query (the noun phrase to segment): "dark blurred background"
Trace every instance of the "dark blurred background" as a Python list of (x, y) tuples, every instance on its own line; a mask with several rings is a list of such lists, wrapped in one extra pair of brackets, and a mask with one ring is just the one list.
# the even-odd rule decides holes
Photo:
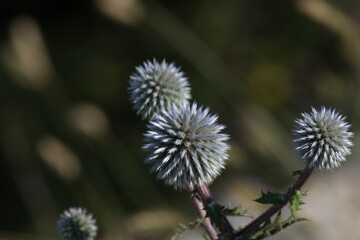
[[(251, 201), (257, 198), (262, 190), (285, 190), (292, 180), (291, 172), (303, 167), (294, 151), (291, 132), (299, 113), (323, 106), (335, 108), (347, 117), (355, 133), (353, 153), (344, 167), (329, 173), (315, 173), (304, 189), (310, 191), (301, 215), (312, 221), (296, 224), (272, 239), (357, 239), (360, 234), (360, 196), (358, 184), (360, 180), (358, 157), (360, 153), (357, 147), (360, 111), (360, 2), (356, 0), (289, 0), (271, 1), (266, 0), (218, 1), (95, 0), (91, 1), (1, 0), (0, 5), (0, 187), (0, 239), (57, 239), (56, 222), (61, 211), (73, 206), (85, 207), (96, 216), (100, 229), (100, 239), (150, 240), (155, 239), (170, 239), (176, 227), (196, 218), (186, 192), (176, 191), (159, 183), (143, 164), (146, 154), (141, 149), (145, 124), (132, 110), (127, 89), (129, 76), (144, 60), (153, 59), (172, 61), (186, 73), (192, 87), (193, 100), (220, 116), (219, 122), (227, 126), (226, 131), (231, 137), (230, 159), (224, 172), (211, 186), (216, 199), (223, 204), (241, 204), (256, 216), (265, 208)], [(201, 228), (185, 234), (181, 239), (201, 239)], [(231, 219), (235, 226), (244, 225), (249, 219)]]

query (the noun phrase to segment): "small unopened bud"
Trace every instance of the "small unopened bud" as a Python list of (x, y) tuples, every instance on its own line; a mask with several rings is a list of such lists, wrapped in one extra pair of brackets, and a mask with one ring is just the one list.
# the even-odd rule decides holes
[(98, 226), (97, 228), (96, 221), (92, 215), (82, 208), (70, 208), (64, 211), (60, 216), (58, 223), (58, 231), (62, 238), (66, 240), (94, 240), (97, 235)]

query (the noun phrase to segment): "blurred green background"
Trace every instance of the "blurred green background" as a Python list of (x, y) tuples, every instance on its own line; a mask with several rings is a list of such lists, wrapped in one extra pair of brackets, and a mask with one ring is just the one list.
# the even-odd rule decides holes
[[(1, 0), (0, 5), (0, 185), (2, 190), (0, 201), (0, 239), (57, 239), (56, 222), (60, 213), (68, 207), (83, 206), (96, 216), (100, 229), (100, 239), (143, 240), (170, 239), (176, 227), (196, 218), (186, 192), (176, 191), (155, 180), (143, 163), (146, 154), (141, 149), (146, 126), (132, 109), (127, 90), (129, 77), (144, 60), (153, 59), (172, 61), (184, 71), (190, 82), (194, 100), (220, 116), (219, 122), (227, 126), (226, 131), (231, 137), (230, 159), (224, 172), (211, 187), (216, 199), (223, 204), (241, 204), (256, 216), (265, 208), (253, 202), (263, 190), (285, 190), (292, 180), (291, 172), (303, 166), (294, 153), (291, 131), (301, 112), (324, 106), (335, 108), (347, 117), (355, 134), (353, 152), (345, 166), (331, 173), (315, 173), (304, 188), (310, 191), (301, 215), (312, 221), (296, 224), (272, 239), (357, 239), (360, 234), (360, 195), (359, 191), (360, 171), (358, 144), (360, 108), (360, 2), (356, 0), (283, 0), (277, 1), (259, 0), (193, 1), (97, 0), (89, 1)], [(201, 239), (201, 228), (185, 234), (181, 239)], [(231, 219), (234, 226), (245, 225), (248, 219)]]

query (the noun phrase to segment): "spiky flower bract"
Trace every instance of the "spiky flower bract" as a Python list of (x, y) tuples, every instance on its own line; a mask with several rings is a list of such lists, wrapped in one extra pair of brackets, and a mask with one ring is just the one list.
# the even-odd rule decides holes
[(79, 207), (77, 208), (70, 208), (62, 213), (58, 221), (58, 231), (62, 238), (66, 240), (94, 240), (97, 234), (98, 226), (97, 228), (96, 221), (92, 215), (92, 214), (88, 213), (85, 209)]
[(158, 179), (162, 179), (167, 185), (171, 185), (176, 189), (186, 189), (189, 185), (210, 184), (219, 174), (223, 168), (228, 157), (227, 152), (229, 147), (227, 143), (228, 135), (220, 132), (226, 127), (217, 123), (218, 116), (209, 114), (209, 109), (198, 108), (196, 103), (192, 104), (184, 104), (180, 109), (173, 105), (170, 111), (164, 111), (160, 114), (155, 114), (153, 118), (148, 125), (148, 130), (145, 136), (145, 144), (143, 148), (151, 152), (145, 161), (148, 164), (152, 165), (151, 172), (156, 172)]
[(353, 145), (351, 140), (353, 133), (349, 131), (350, 125), (345, 120), (345, 118), (334, 110), (323, 107), (318, 111), (312, 107), (312, 113), (302, 113), (302, 118), (296, 119), (296, 127), (294, 131), (295, 138), (294, 142), (296, 146), (296, 150), (303, 160), (312, 167), (316, 167), (320, 170), (330, 170), (341, 165), (342, 163), (346, 161), (346, 157), (351, 153), (350, 147)]
[(189, 84), (183, 72), (172, 63), (169, 64), (164, 60), (160, 63), (155, 60), (144, 62), (143, 65), (136, 67), (136, 72), (130, 76), (130, 85), (129, 89), (130, 93), (130, 99), (136, 112), (144, 119), (151, 119), (154, 113), (158, 113), (164, 109), (169, 110), (173, 104), (179, 107), (188, 101), (191, 97)]

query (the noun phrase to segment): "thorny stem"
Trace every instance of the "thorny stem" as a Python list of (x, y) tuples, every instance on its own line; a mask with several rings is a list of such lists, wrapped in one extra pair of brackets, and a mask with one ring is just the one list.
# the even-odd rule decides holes
[[(201, 199), (203, 203), (209, 206), (215, 203), (214, 199), (213, 199), (210, 191), (207, 185), (205, 184), (201, 184), (196, 187), (195, 190), (197, 192)], [(221, 231), (226, 231), (224, 232), (220, 232), (224, 235), (230, 237), (230, 239), (235, 239), (235, 234), (236, 232), (228, 220), (225, 215), (223, 216), (222, 217), (222, 223), (224, 227), (224, 229), (218, 229)]]
[(290, 187), (284, 197), (285, 200), (283, 204), (278, 204), (274, 205), (262, 214), (241, 230), (240, 231), (236, 233), (236, 239), (240, 239), (245, 236), (249, 234), (254, 230), (258, 229), (261, 225), (262, 224), (267, 221), (275, 214), (280, 210), (290, 201), (293, 194), (303, 186), (311, 174), (313, 170), (313, 168), (308, 165), (306, 167), (299, 176), (295, 183)]
[(202, 201), (196, 196), (194, 196), (194, 192), (196, 191), (193, 185), (189, 185), (187, 189), (188, 193), (189, 192), (191, 200), (199, 217), (203, 218), (204, 220), (202, 223), (203, 228), (207, 231), (212, 240), (216, 240), (218, 239), (218, 235), (216, 230), (212, 224), (211, 223), (210, 219), (206, 217), (206, 212), (204, 209), (204, 205)]

